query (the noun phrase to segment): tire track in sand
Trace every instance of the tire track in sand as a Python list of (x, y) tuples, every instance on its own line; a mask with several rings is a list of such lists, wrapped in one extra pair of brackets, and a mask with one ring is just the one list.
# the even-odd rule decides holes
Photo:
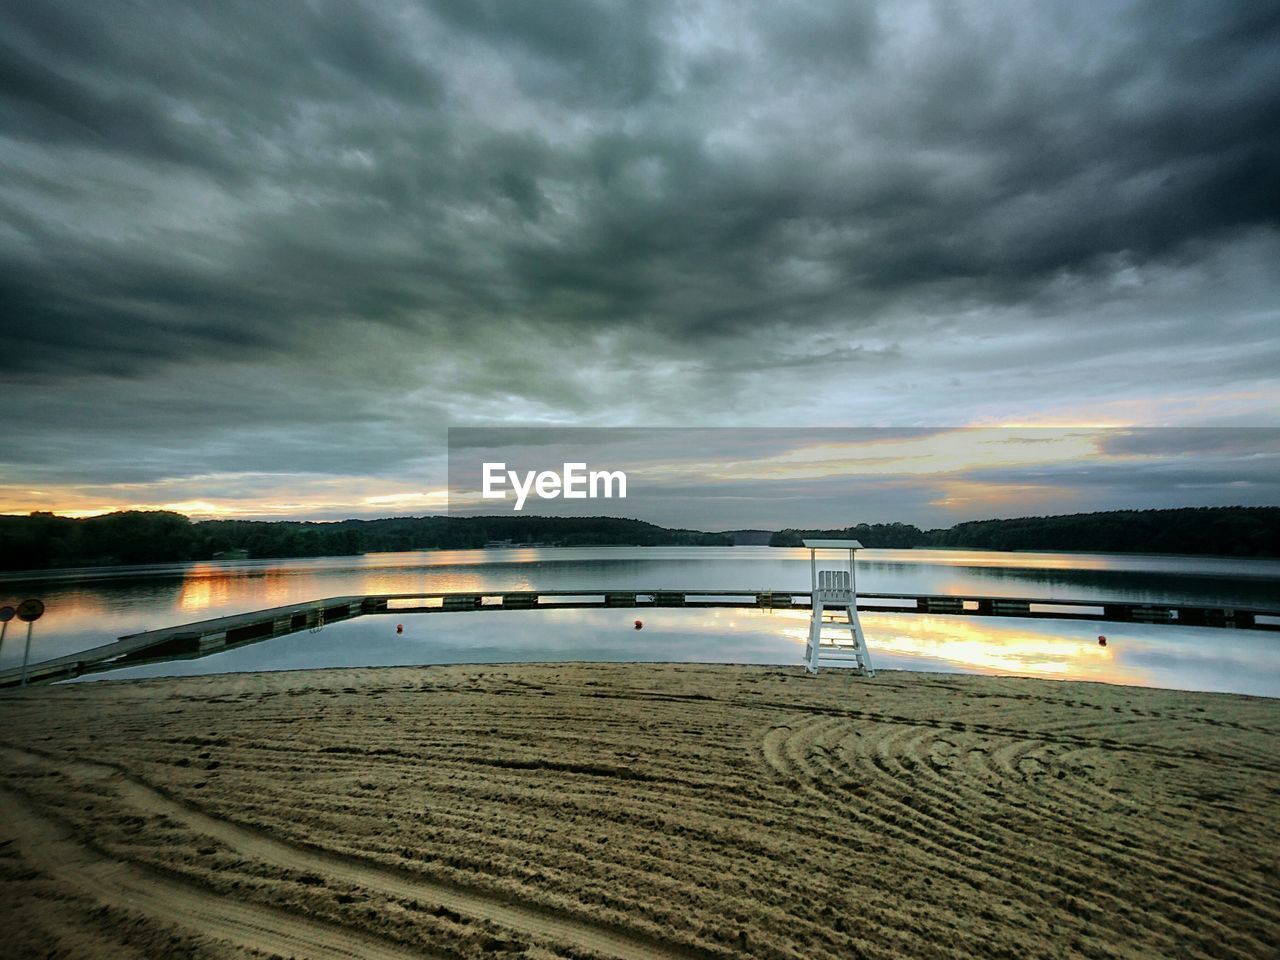
[[(783, 780), (800, 786), (844, 817), (871, 816), (885, 833), (907, 830), (918, 853), (937, 853), (939, 840), (948, 848), (965, 849), (991, 882), (1009, 882), (1014, 876), (1026, 895), (1050, 905), (1071, 895), (1098, 913), (1097, 927), (1110, 930), (1113, 921), (1139, 923), (1177, 943), (1204, 926), (1220, 930), (1214, 907), (1253, 900), (1253, 908), (1269, 918), (1276, 917), (1273, 902), (1224, 871), (1185, 857), (1176, 860), (1160, 850), (1146, 851), (1093, 835), (1077, 835), (1064, 828), (1086, 821), (1094, 784), (1081, 791), (1077, 778), (1055, 784), (1051, 795), (1063, 805), (1057, 809), (1037, 792), (1036, 778), (1028, 779), (1018, 763), (1030, 760), (1049, 769), (1079, 751), (1041, 742), (1013, 741), (980, 749), (980, 769), (994, 776), (1005, 789), (995, 796), (980, 783), (947, 776), (929, 761), (939, 732), (930, 724), (912, 727), (897, 723), (888, 728), (843, 729), (835, 718), (800, 718), (773, 726), (759, 742), (762, 758)], [(1095, 872), (1089, 865), (1101, 859), (1146, 882), (1181, 890), (1209, 908), (1195, 924), (1174, 915), (1130, 916), (1124, 880)], [(1015, 811), (1028, 811), (1040, 825), (1056, 827), (1051, 839), (1041, 838), (1060, 855), (1051, 857), (1043, 845), (1029, 844), (1001, 821), (1003, 816)], [(849, 791), (854, 772), (877, 785), (858, 794)], [(978, 818), (958, 816), (961, 810), (984, 811)], [(925, 797), (930, 803), (906, 802), (908, 796)], [(969, 731), (952, 729), (947, 736), (958, 737)], [(1252, 949), (1265, 951), (1264, 943), (1255, 939)], [(957, 755), (963, 747), (951, 744)]]
[(286, 911), (237, 900), (106, 857), (73, 839), (69, 831), (33, 811), (25, 800), (0, 787), (0, 816), (25, 860), (46, 873), (101, 902), (191, 930), (197, 934), (281, 957), (305, 957), (311, 960), (404, 960), (422, 956), (421, 951), (399, 948), (369, 936), (294, 915)]
[(512, 903), (478, 891), (457, 887), (345, 855), (299, 846), (273, 838), (257, 830), (212, 816), (170, 797), (110, 764), (83, 760), (56, 761), (38, 752), (19, 748), (0, 748), (0, 754), (52, 769), (82, 781), (109, 782), (124, 802), (138, 811), (151, 816), (166, 816), (195, 832), (217, 839), (244, 857), (305, 873), (318, 873), (393, 897), (425, 901), (535, 937), (578, 947), (622, 960), (689, 960), (712, 955), (704, 951), (686, 950), (634, 933), (537, 906)]

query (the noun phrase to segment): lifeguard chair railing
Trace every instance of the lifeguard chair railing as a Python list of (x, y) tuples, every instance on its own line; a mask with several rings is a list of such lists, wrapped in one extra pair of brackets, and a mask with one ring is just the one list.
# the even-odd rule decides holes
[[(863, 547), (857, 540), (807, 539), (802, 542), (810, 551), (812, 604), (809, 638), (805, 655), (805, 667), (810, 674), (817, 674), (821, 661), (836, 662), (852, 662), (856, 671), (871, 678), (874, 674), (857, 610), (855, 566), (855, 552)], [(839, 551), (847, 554), (847, 564), (843, 570), (838, 567), (819, 568), (818, 551)], [(825, 615), (828, 610), (832, 611), (832, 619), (828, 621)]]

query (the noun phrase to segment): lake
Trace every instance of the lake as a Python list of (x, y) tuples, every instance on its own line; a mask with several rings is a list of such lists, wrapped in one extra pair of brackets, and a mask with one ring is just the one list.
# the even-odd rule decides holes
[[(215, 562), (10, 574), (0, 577), (0, 603), (38, 596), (48, 607), (34, 631), (32, 662), (103, 644), (122, 635), (230, 614), (339, 595), (449, 591), (730, 589), (808, 591), (808, 551), (762, 547), (700, 548), (607, 547), (414, 552), (290, 560)], [(194, 660), (142, 666), (100, 675), (106, 678), (341, 666), (563, 660), (650, 660), (799, 664), (807, 633), (808, 612), (728, 609), (599, 610), (487, 611), (364, 617)], [(862, 619), (876, 669), (917, 669), (1007, 674), (1280, 696), (1280, 635), (1271, 632), (1154, 625), (864, 613)], [(858, 589), (863, 593), (952, 594), (1280, 608), (1280, 560), (1162, 556), (865, 549), (858, 554)], [(20, 664), (26, 628), (14, 621), (0, 650), (0, 668)]]

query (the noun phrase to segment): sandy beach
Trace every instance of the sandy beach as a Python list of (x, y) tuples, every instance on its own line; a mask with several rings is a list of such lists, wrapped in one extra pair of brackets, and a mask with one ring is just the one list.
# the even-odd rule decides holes
[(338, 670), (69, 685), (7, 692), (0, 699), (0, 902), (9, 957), (722, 957), (1274, 957), (1280, 930), (1280, 701), (1070, 682), (888, 672), (868, 680), (833, 671), (809, 679), (797, 667), (559, 664)]

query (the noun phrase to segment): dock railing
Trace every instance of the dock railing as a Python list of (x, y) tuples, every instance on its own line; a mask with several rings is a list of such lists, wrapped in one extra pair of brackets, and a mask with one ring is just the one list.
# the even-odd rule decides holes
[[(91, 673), (158, 661), (196, 658), (224, 650), (367, 615), (549, 609), (624, 608), (752, 608), (766, 610), (812, 610), (812, 592), (800, 590), (686, 589), (667, 588), (644, 590), (594, 588), (579, 590), (494, 590), (338, 596), (210, 619), (125, 636), (106, 644), (29, 665), (27, 683), (53, 682)], [(1280, 609), (1242, 608), (1175, 603), (1158, 604), (1102, 599), (1063, 599), (859, 593), (856, 606), (857, 612), (1094, 621), (1280, 631)], [(0, 670), (0, 687), (17, 686), (21, 681), (21, 667)]]

